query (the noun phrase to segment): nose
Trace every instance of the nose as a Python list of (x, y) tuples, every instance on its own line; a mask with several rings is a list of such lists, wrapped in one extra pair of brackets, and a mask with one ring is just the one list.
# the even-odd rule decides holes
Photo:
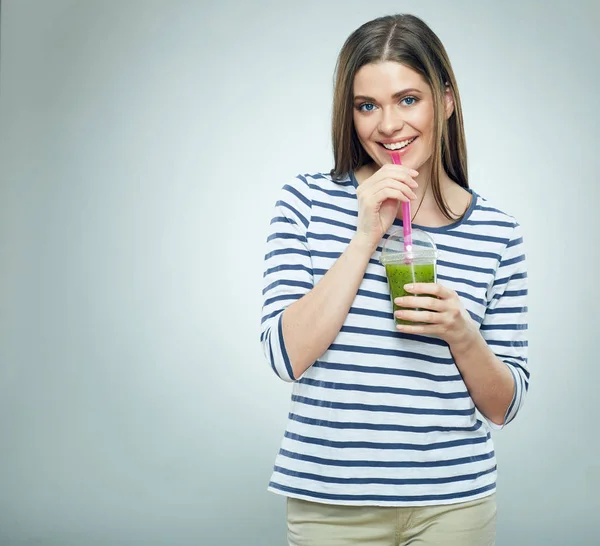
[(390, 135), (390, 136), (399, 131), (403, 128), (404, 122), (401, 112), (399, 112), (397, 108), (386, 108), (388, 109), (383, 109), (378, 128), (379, 132), (384, 135)]

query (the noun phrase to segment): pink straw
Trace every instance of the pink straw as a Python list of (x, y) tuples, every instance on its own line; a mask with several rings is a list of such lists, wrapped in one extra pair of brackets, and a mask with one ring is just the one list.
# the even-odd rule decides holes
[[(410, 201), (404, 202), (402, 200), (403, 233), (404, 243), (404, 251), (406, 252), (412, 250), (412, 236), (411, 213)], [(397, 165), (402, 165), (399, 152), (391, 153), (392, 157), (393, 163)]]

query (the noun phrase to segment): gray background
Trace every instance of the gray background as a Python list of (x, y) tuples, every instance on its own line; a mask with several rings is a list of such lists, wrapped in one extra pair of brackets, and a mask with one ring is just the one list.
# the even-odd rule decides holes
[(527, 241), (530, 277), (530, 363), (534, 380), (524, 409), (515, 422), (495, 436), (499, 466), (499, 545), (600, 545), (598, 427), (592, 396), (600, 381), (593, 337), (597, 331), (598, 203), (600, 123), (600, 8), (596, 2), (416, 2), (388, 1), (290, 2), (105, 0), (3, 0), (1, 23), (0, 141), (0, 545), (223, 545), (268, 546), (285, 544), (284, 502), (265, 490), (287, 415), (290, 386), (276, 379), (260, 352), (259, 333), (264, 242), (278, 188), (298, 173), (328, 171), (332, 164), (329, 132), (333, 67), (346, 35), (367, 20), (387, 13), (410, 12), (425, 18), (445, 44), (455, 68), (465, 112), (471, 186), (521, 221)]

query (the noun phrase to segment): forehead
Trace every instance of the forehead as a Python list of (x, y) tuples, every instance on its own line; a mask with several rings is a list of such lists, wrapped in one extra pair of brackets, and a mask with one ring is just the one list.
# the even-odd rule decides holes
[(418, 72), (407, 66), (394, 61), (385, 61), (381, 62), (368, 64), (361, 67), (356, 74), (354, 80), (354, 95), (384, 96), (391, 95), (405, 88), (415, 88), (420, 90), (425, 93), (429, 92), (429, 87), (426, 81)]

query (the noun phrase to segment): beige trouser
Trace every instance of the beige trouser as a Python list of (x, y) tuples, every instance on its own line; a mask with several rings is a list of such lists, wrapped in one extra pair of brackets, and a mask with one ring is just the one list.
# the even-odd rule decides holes
[(496, 494), (463, 503), (433, 506), (403, 507), (350, 506), (316, 503), (293, 498), (287, 498), (287, 514), (288, 540), (290, 546), (346, 546), (353, 545), (376, 546), (428, 546), (433, 545), (456, 546), (491, 546), (495, 545), (496, 523)]

